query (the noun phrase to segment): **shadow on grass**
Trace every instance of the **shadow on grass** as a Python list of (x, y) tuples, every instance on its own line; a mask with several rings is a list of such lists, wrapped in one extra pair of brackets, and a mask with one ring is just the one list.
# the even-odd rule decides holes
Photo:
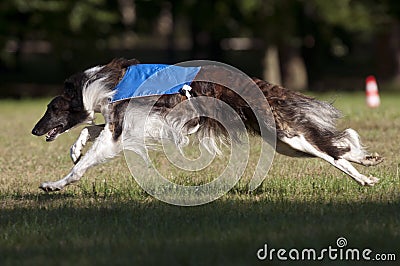
[(72, 199), (76, 197), (74, 194), (62, 193), (26, 193), (22, 194), (18, 193), (19, 194), (7, 195), (5, 194), (1, 195), (0, 193), (0, 199), (1, 201), (8, 200), (19, 201), (28, 200), (32, 200), (38, 202), (36, 203), (46, 202), (54, 200), (57, 200)]
[[(380, 203), (316, 203), (283, 201), (275, 202), (237, 199), (217, 201), (203, 206), (186, 208), (172, 206), (147, 198), (141, 201), (120, 202), (110, 199), (90, 199), (78, 206), (70, 194), (43, 194), (33, 195), (27, 194), (23, 198), (37, 201), (35, 206), (16, 207), (2, 210), (0, 222), (0, 265), (14, 264), (58, 264), (61, 260), (65, 264), (78, 263), (82, 265), (88, 264), (173, 265), (251, 265), (260, 263), (256, 257), (256, 251), (266, 243), (270, 248), (314, 248), (318, 250), (331, 246), (336, 247), (336, 238), (345, 237), (348, 242), (348, 247), (364, 249), (369, 248), (376, 252), (397, 253), (400, 248), (400, 202)], [(335, 261), (335, 265), (348, 263)]]

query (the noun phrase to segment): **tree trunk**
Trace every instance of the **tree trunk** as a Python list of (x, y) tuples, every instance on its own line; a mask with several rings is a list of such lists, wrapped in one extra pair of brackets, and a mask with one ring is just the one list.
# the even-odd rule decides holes
[(395, 65), (394, 81), (398, 84), (400, 84), (400, 39), (399, 41), (400, 35), (400, 23), (399, 21), (395, 21), (393, 24), (392, 33), (392, 47), (394, 55)]
[(282, 84), (281, 79), (281, 74), (280, 67), (278, 50), (277, 46), (273, 45), (269, 45), (266, 49), (264, 54), (263, 61), (263, 79), (274, 84)]
[(134, 0), (118, 0), (119, 8), (121, 15), (121, 20), (123, 25), (128, 29), (132, 28), (136, 21), (136, 8)]
[(283, 65), (283, 82), (284, 86), (290, 89), (297, 90), (304, 90), (308, 88), (308, 77), (306, 67), (303, 59), (298, 48), (292, 47), (284, 47), (281, 49)]

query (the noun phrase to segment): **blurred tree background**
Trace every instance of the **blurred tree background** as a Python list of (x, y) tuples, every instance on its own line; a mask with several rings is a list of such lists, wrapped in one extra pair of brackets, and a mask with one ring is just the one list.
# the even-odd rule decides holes
[(56, 94), (65, 78), (75, 72), (97, 64), (102, 64), (114, 57), (134, 57), (145, 63), (173, 63), (196, 59), (216, 60), (235, 66), (251, 76), (258, 76), (297, 90), (363, 90), (365, 75), (374, 74), (381, 83), (391, 84), (391, 88), (398, 88), (400, 84), (400, 2), (396, 0), (244, 0), (153, 0), (1, 0), (0, 8), (0, 97), (30, 97)]

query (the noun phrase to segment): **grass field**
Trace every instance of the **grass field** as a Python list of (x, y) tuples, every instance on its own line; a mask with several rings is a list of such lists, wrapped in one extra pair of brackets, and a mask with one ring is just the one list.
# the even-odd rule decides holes
[[(384, 156), (385, 160), (381, 165), (369, 168), (357, 167), (362, 173), (374, 175), (382, 180), (376, 187), (361, 187), (349, 178), (323, 161), (315, 159), (293, 159), (277, 155), (266, 180), (256, 191), (249, 193), (246, 188), (246, 176), (226, 195), (212, 203), (196, 207), (176, 207), (161, 202), (146, 194), (131, 177), (123, 157), (89, 171), (81, 182), (57, 193), (47, 194), (39, 190), (38, 186), (42, 181), (55, 180), (65, 175), (72, 166), (69, 156), (69, 147), (77, 136), (79, 130), (73, 130), (51, 143), (45, 143), (43, 139), (32, 136), (29, 132), (43, 112), (48, 100), (0, 101), (0, 207), (0, 265), (194, 265), (260, 265), (283, 264), (275, 257), (273, 261), (259, 261), (255, 253), (266, 244), (271, 248), (311, 248), (320, 249), (336, 245), (337, 237), (345, 237), (348, 242), (347, 247), (364, 249), (369, 248), (375, 253), (395, 253), (398, 263), (400, 259), (400, 182), (399, 173), (400, 151), (399, 139), (400, 123), (400, 94), (382, 95), (382, 106), (375, 110), (366, 109), (363, 94), (341, 94), (317, 95), (321, 99), (335, 100), (335, 106), (342, 110), (345, 116), (339, 127), (351, 127), (359, 131), (366, 146)], [(350, 261), (330, 261), (325, 258), (324, 262), (333, 265), (354, 264)], [(394, 262), (386, 262), (382, 265), (397, 264)]]

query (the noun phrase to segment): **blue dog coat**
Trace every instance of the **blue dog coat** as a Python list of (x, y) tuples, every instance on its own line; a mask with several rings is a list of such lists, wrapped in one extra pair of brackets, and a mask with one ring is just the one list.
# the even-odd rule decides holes
[(182, 67), (173, 65), (153, 64), (139, 64), (128, 67), (127, 71), (122, 79), (114, 89), (116, 92), (111, 101), (112, 102), (143, 96), (160, 95), (178, 93), (184, 85), (190, 85), (200, 70), (201, 67)]

